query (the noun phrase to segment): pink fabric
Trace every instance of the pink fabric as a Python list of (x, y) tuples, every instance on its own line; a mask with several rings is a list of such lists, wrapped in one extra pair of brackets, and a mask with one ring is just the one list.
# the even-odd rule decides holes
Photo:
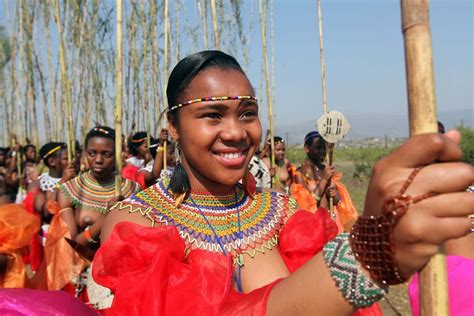
[(68, 316), (72, 315), (91, 316), (95, 316), (99, 315), (96, 311), (85, 305), (71, 295), (61, 291), (45, 291), (26, 289), (0, 289), (0, 315), (5, 316), (28, 316), (45, 315)]
[[(456, 316), (465, 315), (474, 315), (474, 259), (471, 259), (458, 256), (446, 256), (449, 290), (449, 295), (450, 315)], [(409, 292), (411, 308), (414, 316), (419, 316), (419, 300), (418, 273), (412, 280), (409, 285)]]

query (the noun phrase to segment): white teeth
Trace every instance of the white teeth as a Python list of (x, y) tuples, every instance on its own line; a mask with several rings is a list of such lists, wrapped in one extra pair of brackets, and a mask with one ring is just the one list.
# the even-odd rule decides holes
[(220, 154), (223, 158), (228, 159), (234, 159), (238, 158), (243, 154), (240, 152), (236, 153), (224, 153)]

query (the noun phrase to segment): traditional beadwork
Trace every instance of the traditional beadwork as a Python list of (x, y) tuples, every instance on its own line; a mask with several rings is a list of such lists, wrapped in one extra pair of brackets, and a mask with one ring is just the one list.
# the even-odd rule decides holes
[(38, 177), (41, 191), (46, 192), (51, 192), (55, 190), (56, 186), (59, 182), (62, 179), (60, 178), (56, 178), (52, 177), (47, 173), (43, 173)]
[(410, 175), (396, 196), (387, 199), (384, 203), (382, 213), (377, 216), (360, 216), (352, 227), (350, 238), (351, 246), (355, 254), (357, 259), (370, 273), (372, 279), (385, 285), (391, 285), (400, 284), (406, 282), (407, 278), (400, 273), (395, 257), (395, 248), (392, 238), (392, 232), (399, 220), (407, 211), (410, 205), (435, 195), (437, 193), (431, 192), (415, 197), (404, 194), (416, 175), (422, 168), (416, 168)]
[[(97, 211), (104, 214), (107, 210), (107, 202), (111, 199), (115, 197), (115, 188), (114, 181), (107, 183), (100, 183), (95, 180), (89, 172), (85, 172), (61, 185), (59, 189), (66, 194), (76, 208), (86, 207)], [(136, 184), (125, 178), (122, 182), (122, 188), (121, 192), (124, 197), (130, 197), (138, 188)]]
[(323, 251), (325, 261), (330, 271), (331, 276), (335, 282), (337, 287), (346, 299), (357, 308), (361, 308), (370, 306), (387, 294), (387, 290), (379, 287), (368, 278), (363, 272), (357, 262), (348, 242), (348, 234), (344, 233), (339, 235), (324, 246)]
[[(265, 253), (265, 249), (273, 249), (278, 243), (278, 234), (282, 226), (295, 211), (297, 206), (295, 201), (279, 193), (273, 192), (265, 192), (257, 194), (252, 198), (245, 194), (241, 186), (237, 186), (236, 190), (223, 195), (216, 196), (208, 193), (192, 193), (192, 198), (206, 216), (222, 242), (225, 252), (233, 254), (234, 264), (244, 265), (244, 254), (253, 258), (257, 252)], [(126, 210), (131, 213), (138, 212), (151, 221), (152, 226), (161, 225), (171, 225), (177, 228), (182, 238), (192, 247), (214, 252), (222, 252), (221, 248), (215, 235), (199, 211), (188, 198), (177, 209), (174, 205), (174, 200), (167, 188), (167, 179), (163, 179), (156, 184), (124, 201), (117, 203), (113, 208), (120, 210)], [(237, 217), (238, 210), (240, 210), (240, 218), (242, 238), (237, 237), (239, 232)]]
[(258, 99), (254, 96), (219, 96), (215, 97), (208, 97), (195, 99), (191, 100), (169, 107), (169, 111), (172, 111), (184, 106), (189, 105), (195, 103), (209, 101), (215, 101), (236, 100), (247, 99), (252, 100), (256, 100)]

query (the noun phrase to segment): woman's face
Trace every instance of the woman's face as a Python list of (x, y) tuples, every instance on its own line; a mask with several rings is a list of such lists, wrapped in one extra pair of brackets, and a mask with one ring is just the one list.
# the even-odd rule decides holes
[(86, 151), (86, 158), (91, 171), (96, 179), (108, 179), (114, 175), (115, 166), (114, 141), (108, 138), (98, 137), (94, 137), (88, 140)]
[(147, 145), (147, 141), (146, 140), (137, 148), (138, 156), (143, 159), (147, 157), (148, 154), (149, 156), (149, 149)]
[[(258, 106), (256, 100), (226, 100), (218, 101), (201, 102), (182, 107), (179, 111), (179, 121), (176, 126), (170, 125), (170, 133), (174, 139), (178, 139), (181, 152), (181, 161), (189, 176), (193, 190), (203, 190), (215, 192), (229, 191), (243, 176), (247, 166), (261, 140), (261, 126), (258, 114)], [(253, 88), (245, 75), (236, 70), (225, 70), (217, 68), (211, 68), (203, 71), (194, 78), (181, 97), (180, 102), (204, 97), (221, 96), (255, 95)]]
[(285, 143), (283, 142), (279, 142), (275, 143), (275, 159), (279, 161), (281, 161), (285, 159), (285, 150), (286, 152)]
[(31, 147), (27, 147), (26, 151), (25, 152), (25, 156), (27, 161), (36, 161), (36, 152), (35, 148)]
[(312, 141), (310, 146), (305, 146), (305, 150), (308, 156), (312, 161), (316, 162), (321, 163), (325, 160), (326, 154), (326, 143), (322, 138), (318, 137), (317, 137), (312, 140)]

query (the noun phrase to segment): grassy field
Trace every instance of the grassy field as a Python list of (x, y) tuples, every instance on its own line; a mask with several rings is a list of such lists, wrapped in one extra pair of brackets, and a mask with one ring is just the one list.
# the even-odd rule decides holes
[[(376, 148), (365, 149), (355, 148), (348, 148), (335, 153), (334, 163), (336, 170), (343, 173), (342, 181), (346, 186), (360, 215), (363, 211), (363, 208), (370, 175), (370, 171), (373, 163), (392, 150), (391, 148), (386, 149)], [(388, 296), (379, 303), (381, 307), (384, 315), (412, 315), (409, 304), (406, 285), (399, 285), (401, 286), (392, 287)], [(300, 148), (292, 147), (287, 150), (287, 156), (291, 162), (298, 166), (305, 160), (305, 152)]]

